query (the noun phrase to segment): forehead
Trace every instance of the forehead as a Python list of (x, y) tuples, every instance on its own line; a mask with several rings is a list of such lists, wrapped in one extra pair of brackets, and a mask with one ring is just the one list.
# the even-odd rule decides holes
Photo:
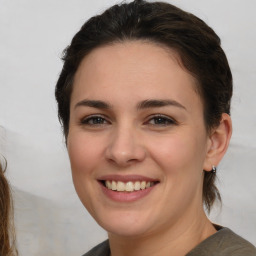
[[(105, 64), (105, 61), (110, 62), (113, 60), (118, 60), (120, 64), (122, 61), (127, 63), (125, 64), (140, 65), (141, 62), (149, 64), (145, 67), (148, 67), (156, 62), (161, 61), (160, 65), (170, 61), (178, 64), (183, 71), (189, 73), (189, 72), (184, 66), (180, 57), (178, 53), (175, 49), (170, 48), (161, 43), (151, 41), (147, 40), (126, 40), (128, 41), (115, 42), (95, 48), (84, 57), (79, 66), (76, 75), (80, 71), (83, 66), (90, 62), (90, 65), (97, 62), (97, 66), (101, 68), (100, 63)], [(141, 72), (143, 67), (144, 66), (140, 66)], [(105, 66), (106, 70), (109, 66)]]
[(178, 54), (174, 50), (168, 49), (161, 45), (150, 42), (140, 41), (128, 41), (126, 42), (116, 43), (95, 49), (83, 59), (76, 73), (74, 81), (73, 96), (79, 97), (95, 97), (96, 93), (100, 97), (114, 97), (117, 92), (129, 93), (130, 96), (142, 96), (152, 98), (153, 95), (163, 97), (168, 92), (172, 93), (172, 97), (179, 97), (186, 91), (189, 93), (197, 94), (195, 89), (197, 85), (196, 79), (183, 67)]

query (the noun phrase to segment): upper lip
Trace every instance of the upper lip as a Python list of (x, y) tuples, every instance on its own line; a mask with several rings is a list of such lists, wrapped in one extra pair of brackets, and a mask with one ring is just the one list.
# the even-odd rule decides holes
[(114, 174), (112, 175), (104, 175), (99, 177), (98, 180), (103, 181), (107, 181), (105, 180), (112, 181), (118, 181), (127, 182), (131, 181), (133, 182), (138, 181), (155, 182), (159, 180), (152, 178), (144, 176), (138, 175), (118, 175)]

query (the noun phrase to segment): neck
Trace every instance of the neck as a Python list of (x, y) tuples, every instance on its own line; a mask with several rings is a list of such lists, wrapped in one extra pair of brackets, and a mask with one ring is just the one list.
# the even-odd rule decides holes
[(185, 221), (180, 220), (170, 227), (162, 229), (157, 232), (152, 232), (146, 235), (133, 237), (124, 237), (109, 233), (109, 239), (111, 251), (111, 256), (156, 256), (154, 255), (161, 256), (171, 255), (174, 256), (183, 256), (185, 255), (201, 242), (216, 232), (215, 228), (208, 219), (202, 209), (199, 217), (192, 219), (191, 216), (189, 218), (185, 218)]

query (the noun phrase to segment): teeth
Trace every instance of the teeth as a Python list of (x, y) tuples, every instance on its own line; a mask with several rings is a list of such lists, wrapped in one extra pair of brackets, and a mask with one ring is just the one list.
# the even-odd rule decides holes
[(124, 182), (118, 181), (117, 184), (117, 191), (125, 191), (125, 189), (126, 187)]
[(140, 190), (140, 182), (138, 181), (136, 181), (134, 187), (134, 188), (136, 191)]
[(133, 182), (127, 182), (126, 185), (125, 190), (130, 192), (133, 191), (134, 191), (134, 186)]
[(112, 187), (112, 185), (110, 181), (106, 181), (106, 187), (109, 189), (113, 188)]
[(143, 181), (141, 183), (141, 189), (145, 189), (146, 187), (146, 183), (147, 182)]
[(111, 185), (110, 189), (115, 190), (117, 190), (117, 186), (116, 181), (112, 181), (112, 185), (111, 183), (112, 187)]
[(105, 181), (105, 185), (108, 189), (121, 192), (125, 191), (127, 192), (131, 192), (136, 191), (143, 190), (147, 188), (152, 187), (154, 184), (154, 182), (138, 181), (134, 182), (130, 181), (126, 183), (125, 183), (121, 181), (107, 181), (109, 180)]

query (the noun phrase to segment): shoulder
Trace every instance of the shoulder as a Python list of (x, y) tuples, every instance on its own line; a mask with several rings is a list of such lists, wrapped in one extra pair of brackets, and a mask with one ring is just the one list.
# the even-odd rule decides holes
[(108, 256), (110, 255), (110, 251), (109, 244), (108, 240), (105, 241), (99, 244), (93, 248), (88, 252), (83, 255), (84, 256)]
[(256, 248), (249, 242), (238, 235), (234, 233), (234, 232), (227, 228), (222, 228), (213, 235), (208, 238), (201, 243), (189, 253), (188, 252), (187, 256), (200, 256), (198, 255), (205, 256), (203, 255), (212, 256), (230, 256), (228, 255), (237, 256), (256, 256)]
[(224, 255), (243, 256), (241, 255), (252, 256), (256, 256), (256, 250), (255, 246), (229, 229), (227, 228), (223, 228), (223, 232), (222, 230), (220, 230), (221, 232), (218, 239), (219, 243), (222, 243), (220, 247), (222, 248), (225, 253)]

